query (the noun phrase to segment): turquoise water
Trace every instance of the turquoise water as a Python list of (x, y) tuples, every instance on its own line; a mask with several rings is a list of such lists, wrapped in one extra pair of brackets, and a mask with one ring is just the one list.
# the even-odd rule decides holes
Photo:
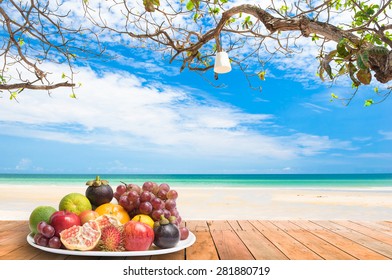
[[(100, 174), (101, 178), (109, 181), (111, 186), (116, 186), (122, 182), (129, 183), (142, 184), (146, 181), (154, 181), (158, 183), (167, 183), (172, 186), (179, 187), (237, 187), (272, 188), (276, 187), (285, 188), (296, 188), (300, 187), (311, 188), (323, 187), (338, 188), (373, 188), (392, 187), (392, 174), (289, 174), (217, 174), (215, 175), (207, 174), (125, 174)], [(0, 185), (24, 184), (29, 185), (59, 185), (63, 186), (72, 185), (84, 185), (86, 181), (90, 180), (95, 178), (96, 174), (0, 174)]]

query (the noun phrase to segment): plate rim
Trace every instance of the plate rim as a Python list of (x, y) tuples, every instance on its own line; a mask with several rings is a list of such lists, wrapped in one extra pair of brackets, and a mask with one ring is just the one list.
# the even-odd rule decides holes
[(29, 233), (26, 238), (29, 245), (40, 250), (56, 254), (68, 255), (83, 256), (96, 256), (119, 257), (124, 256), (122, 257), (133, 256), (146, 256), (159, 255), (171, 253), (176, 252), (189, 247), (193, 245), (196, 240), (196, 236), (189, 230), (189, 235), (187, 239), (178, 241), (180, 242), (174, 247), (166, 249), (159, 249), (154, 245), (152, 246), (158, 249), (151, 249), (143, 251), (122, 251), (118, 252), (104, 251), (84, 251), (61, 249), (56, 249), (48, 247), (45, 247), (35, 244), (33, 238), (32, 233)]

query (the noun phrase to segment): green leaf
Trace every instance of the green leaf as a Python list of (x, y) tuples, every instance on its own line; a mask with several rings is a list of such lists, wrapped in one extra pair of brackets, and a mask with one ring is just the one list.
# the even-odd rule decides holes
[(230, 25), (230, 24), (235, 22), (236, 20), (236, 19), (232, 17), (226, 21), (226, 25)]
[(186, 5), (187, 10), (190, 11), (194, 9), (195, 8), (194, 4), (192, 0), (189, 0), (187, 4)]
[(379, 56), (386, 55), (390, 52), (389, 51), (387, 48), (380, 46), (375, 46), (370, 49), (369, 49), (368, 53), (375, 55), (381, 55)]
[(62, 73), (62, 74), (61, 78), (64, 79), (67, 77), (65, 73)]
[(357, 73), (356, 75), (358, 80), (362, 83), (368, 85), (366, 84), (370, 84), (372, 78), (371, 74), (369, 70), (366, 70), (360, 69)]
[(186, 7), (189, 11), (195, 9), (193, 8), (199, 9), (200, 1), (201, 0), (189, 0), (187, 4), (186, 3)]
[(347, 72), (347, 68), (346, 64), (343, 64), (341, 68), (339, 69), (338, 73), (339, 75), (343, 75), (347, 73), (348, 71)]
[(71, 96), (69, 97), (76, 99), (76, 97), (75, 93), (73, 93), (69, 95)]
[(357, 69), (353, 63), (349, 62), (348, 66), (348, 70), (349, 74), (350, 77), (353, 82), (352, 86), (353, 88), (357, 88), (361, 83), (354, 75), (357, 70)]
[(325, 81), (324, 75), (325, 69), (324, 68), (320, 66), (319, 69), (318, 75), (323, 82)]
[(251, 16), (247, 16), (244, 20), (244, 22), (242, 24), (242, 28), (245, 29), (249, 29), (253, 24), (253, 22), (251, 20)]
[(197, 13), (194, 13), (193, 19), (195, 22), (202, 17), (202, 15)]
[(261, 71), (258, 73), (258, 77), (260, 78), (260, 80), (264, 81), (265, 79), (266, 71), (264, 70), (265, 71)]
[(10, 93), (10, 100), (16, 99), (16, 97), (17, 97), (19, 93), (23, 91), (23, 88), (21, 88), (16, 91)]
[(357, 65), (360, 69), (365, 70), (369, 69), (370, 66), (368, 60), (369, 62), (369, 58), (368, 53), (367, 51), (363, 51), (362, 53), (358, 53), (357, 56)]
[(155, 10), (155, 6), (159, 6), (160, 4), (159, 0), (143, 0), (143, 4), (147, 12), (154, 12)]
[(343, 58), (348, 56), (349, 54), (349, 53), (346, 49), (346, 39), (342, 38), (344, 39), (341, 39), (337, 45), (337, 51), (340, 56), (343, 57)]
[(215, 8), (210, 8), (209, 11), (210, 14), (218, 15), (220, 11), (221, 10), (217, 7), (213, 7)]
[(370, 106), (374, 104), (374, 101), (371, 99), (367, 99), (364, 104), (365, 108), (366, 107)]
[(333, 50), (325, 56), (323, 60), (321, 62), (321, 66), (327, 73), (331, 80), (333, 79), (332, 69), (329, 63), (333, 60), (334, 56), (337, 54), (337, 50)]
[(286, 13), (288, 11), (289, 7), (285, 5), (284, 5), (280, 8), (280, 12), (282, 13)]
[(334, 100), (339, 98), (336, 94), (332, 93), (331, 92), (331, 97), (330, 102), (333, 102)]
[(19, 38), (18, 43), (21, 48), (25, 43), (23, 39), (24, 38)]
[(375, 93), (379, 93), (379, 88), (377, 87), (375, 87), (374, 90)]
[(315, 32), (312, 36), (312, 41), (316, 41), (320, 39), (319, 38), (317, 34)]
[[(342, 5), (340, 1), (336, 1), (335, 8), (337, 10), (339, 10), (340, 9)], [(331, 4), (333, 3), (332, 1)]]

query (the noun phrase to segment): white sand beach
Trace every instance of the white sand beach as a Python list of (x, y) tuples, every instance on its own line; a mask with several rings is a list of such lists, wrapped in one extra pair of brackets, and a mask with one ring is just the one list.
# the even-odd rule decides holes
[[(177, 202), (177, 207), (184, 220), (212, 220), (235, 219), (268, 219), (272, 220), (295, 219), (330, 220), (392, 220), (392, 187), (391, 188), (363, 189), (308, 189), (290, 188), (286, 189), (254, 188), (176, 188), (179, 194)], [(23, 220), (28, 219), (31, 211), (38, 205), (51, 205), (57, 208), (59, 202), (64, 195), (73, 192), (85, 193), (84, 187), (70, 186), (5, 185), (0, 185), (0, 220)]]

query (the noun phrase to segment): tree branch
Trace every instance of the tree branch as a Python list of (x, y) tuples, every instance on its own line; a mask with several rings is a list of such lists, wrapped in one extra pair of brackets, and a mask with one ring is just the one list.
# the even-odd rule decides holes
[(77, 86), (73, 83), (66, 82), (47, 85), (35, 85), (31, 83), (27, 82), (23, 83), (7, 84), (0, 84), (0, 90), (8, 90), (23, 89), (42, 90), (50, 90), (55, 89), (61, 87), (72, 87), (70, 88)]

